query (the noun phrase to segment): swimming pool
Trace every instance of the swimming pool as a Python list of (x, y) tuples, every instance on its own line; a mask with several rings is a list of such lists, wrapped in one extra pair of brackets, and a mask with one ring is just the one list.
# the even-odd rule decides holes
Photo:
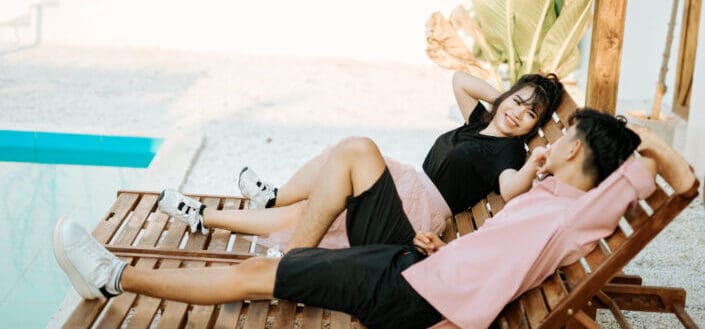
[[(33, 132), (15, 132), (1, 131), (0, 136), (0, 159), (7, 162), (0, 162), (0, 224), (4, 229), (0, 231), (0, 301), (0, 328), (44, 328), (60, 304), (70, 286), (69, 281), (56, 264), (52, 253), (51, 238), (54, 225), (59, 217), (70, 217), (90, 229), (109, 208), (115, 199), (117, 190), (131, 188), (144, 177), (147, 166), (161, 144), (161, 140), (137, 137), (121, 137)], [(34, 138), (31, 144), (28, 136)], [(69, 165), (63, 163), (82, 164)]]
[(147, 168), (164, 140), (159, 138), (95, 135), (64, 133), (23, 131), (0, 130), (0, 161), (10, 161), (55, 164), (69, 164), (126, 167)]

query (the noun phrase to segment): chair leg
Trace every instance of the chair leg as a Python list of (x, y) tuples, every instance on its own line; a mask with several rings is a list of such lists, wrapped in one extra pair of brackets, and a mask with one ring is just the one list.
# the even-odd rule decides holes
[(600, 328), (595, 321), (595, 320), (588, 315), (584, 311), (580, 311), (573, 316), (573, 317), (569, 319), (565, 327), (567, 329), (598, 329)]
[(687, 328), (699, 328), (685, 310), (684, 307), (686, 300), (686, 291), (681, 288), (660, 287), (625, 284), (607, 284), (601, 291), (609, 300), (593, 299), (595, 306), (599, 308), (614, 308), (610, 305), (612, 302), (615, 308), (622, 310), (649, 312), (674, 313), (682, 324)]
[(684, 326), (685, 327), (689, 329), (695, 329), (699, 328), (695, 323), (688, 313), (684, 310), (683, 306), (679, 305), (673, 305), (672, 307), (675, 314)]
[(597, 292), (596, 297), (603, 303), (608, 306), (613, 315), (622, 329), (631, 329), (631, 327), (624, 317), (621, 310), (619, 308), (616, 303), (601, 290)]

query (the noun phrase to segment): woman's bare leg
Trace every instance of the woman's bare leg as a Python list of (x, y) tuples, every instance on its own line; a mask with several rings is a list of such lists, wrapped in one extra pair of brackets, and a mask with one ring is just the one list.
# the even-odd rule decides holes
[(280, 259), (274, 259), (258, 257), (245, 260), (238, 265), (218, 267), (186, 268), (172, 269), (142, 269), (130, 266), (126, 267), (120, 281), (124, 291), (133, 292), (150, 296), (189, 303), (210, 305), (248, 299), (267, 299), (272, 297), (277, 269)]
[(274, 207), (280, 207), (290, 205), (297, 202), (308, 199), (314, 182), (318, 176), (321, 168), (325, 162), (329, 152), (324, 152), (307, 161), (302, 167), (298, 169), (290, 179), (284, 184), (278, 188), (276, 200)]
[(369, 189), (379, 179), (386, 167), (383, 157), (375, 143), (370, 138), (354, 137), (343, 140), (331, 151), (328, 158), (320, 169), (316, 179), (313, 183), (307, 207), (303, 210), (302, 218), (298, 222), (295, 233), (289, 244), (289, 248), (317, 246), (335, 219), (344, 210), (346, 197), (351, 195), (356, 196)]
[[(292, 176), (287, 183), (280, 188), (278, 192), (275, 207), (266, 209), (244, 210), (215, 210), (206, 208), (204, 212), (204, 226), (226, 229), (231, 231), (252, 234), (268, 234), (295, 225), (300, 222), (302, 218), (308, 218), (318, 211), (323, 211), (319, 202), (315, 210), (310, 210), (308, 217), (304, 217), (309, 204), (309, 199), (317, 189), (327, 191), (327, 197), (331, 197), (341, 202), (335, 208), (333, 216), (328, 224), (328, 219), (322, 220), (326, 223), (325, 230), (318, 228), (316, 232), (312, 241), (317, 240), (316, 244), (311, 245), (307, 242), (299, 246), (316, 246), (332, 222), (343, 210), (345, 198), (354, 192), (347, 189), (332, 191), (337, 188), (334, 183), (348, 184), (351, 189), (357, 183), (359, 190), (355, 190), (354, 196), (370, 188), (380, 176), (386, 165), (383, 158), (376, 145), (370, 138), (352, 137), (343, 140), (327, 152), (322, 153), (310, 160)], [(338, 174), (336, 166), (350, 174), (355, 166), (356, 177), (336, 177), (330, 173)], [(323, 218), (329, 218), (330, 214), (325, 214)]]
[(278, 231), (295, 225), (301, 217), (304, 208), (306, 207), (307, 201), (303, 200), (293, 204), (281, 207), (262, 209), (224, 210), (219, 210), (206, 208), (203, 215), (204, 225), (207, 227), (220, 228), (235, 232), (260, 235)]

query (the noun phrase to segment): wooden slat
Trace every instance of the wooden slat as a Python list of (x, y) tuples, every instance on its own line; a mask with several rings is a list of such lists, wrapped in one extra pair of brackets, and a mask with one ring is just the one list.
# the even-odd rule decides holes
[[(139, 304), (130, 320), (130, 326), (136, 328), (147, 328), (150, 324), (162, 301), (162, 299), (144, 296), (139, 296)], [(155, 244), (160, 243), (157, 247), (172, 248), (177, 248), (186, 229), (186, 225), (175, 219), (173, 219), (163, 240), (159, 243), (158, 239), (162, 235), (156, 236)], [(158, 259), (150, 258), (145, 258), (139, 260), (136, 266), (147, 268), (154, 268), (157, 264)], [(170, 268), (177, 268), (181, 262), (177, 260), (167, 260), (161, 262), (159, 268), (163, 269)], [(154, 217), (168, 220), (168, 216), (162, 213), (156, 213)]]
[[(238, 320), (242, 310), (243, 306), (243, 302), (234, 302), (221, 305), (220, 312), (215, 324), (214, 323), (214, 328), (221, 329), (229, 329), (236, 328), (238, 324)], [(224, 313), (226, 315), (220, 315)]]
[(508, 329), (528, 329), (528, 322), (525, 317), (519, 301), (518, 299), (509, 303), (505, 308), (504, 315), (507, 321), (508, 325)]
[(569, 119), (572, 114), (576, 111), (578, 106), (572, 97), (566, 92), (563, 97), (561, 103), (556, 111), (556, 115), (558, 116), (561, 123), (564, 127), (569, 127)]
[(473, 226), (471, 222), (472, 220), (471, 215), (469, 212), (465, 211), (454, 216), (458, 231), (460, 235), (461, 236), (462, 236), (473, 231)]
[(557, 273), (556, 272), (544, 281), (540, 287), (546, 300), (546, 303), (551, 311), (561, 300), (567, 296), (567, 291), (562, 281)]
[(651, 209), (654, 211), (658, 210), (667, 200), (668, 196), (661, 187), (657, 184), (656, 186), (656, 190), (645, 200)]
[[(242, 310), (243, 304), (240, 300), (237, 302), (233, 302), (221, 305), (220, 311), (216, 320), (214, 328), (224, 329), (227, 328), (236, 328)], [(220, 250), (226, 250), (228, 241), (229, 241), (231, 232), (224, 230), (217, 230), (213, 235), (213, 240), (210, 245), (209, 248)], [(228, 210), (240, 208), (242, 200), (240, 199), (225, 199), (223, 203), (223, 209)], [(217, 266), (215, 263), (213, 266)]]
[(621, 247), (627, 239), (627, 238), (623, 231), (619, 228), (617, 228), (615, 232), (607, 238), (605, 239), (609, 247), (612, 252), (613, 253), (621, 248)]
[(301, 329), (318, 329), (322, 328), (323, 309), (316, 307), (305, 306), (303, 312), (303, 316)]
[[(124, 225), (122, 230), (111, 245), (120, 246), (127, 246), (131, 245), (139, 233), (153, 209), (155, 208), (157, 200), (157, 196), (151, 195), (141, 197), (138, 205), (135, 209), (130, 217), (126, 219), (127, 223)], [(104, 315), (96, 325), (100, 328), (119, 328), (127, 314), (137, 297), (135, 293), (123, 293), (113, 299)], [(142, 246), (152, 246), (156, 241), (143, 240), (138, 243)], [(122, 258), (125, 262), (132, 263), (133, 258)], [(151, 236), (151, 239), (155, 237), (154, 231)], [(151, 225), (152, 230), (156, 229), (154, 225)], [(163, 223), (167, 222), (164, 218)], [(144, 268), (144, 265), (139, 266)]]
[[(193, 305), (187, 316), (187, 328), (207, 328), (215, 310), (215, 305)], [(210, 240), (207, 240), (207, 245), (206, 250), (211, 251), (225, 251), (229, 237), (228, 231), (217, 229), (213, 229), (208, 231), (211, 236)], [(217, 209), (221, 200), (217, 198), (205, 198), (200, 201), (208, 208)], [(186, 263), (188, 267), (203, 267), (207, 266), (207, 262), (204, 261), (200, 262)], [(201, 234), (196, 232), (196, 236), (204, 236)]]
[[(111, 208), (98, 223), (92, 234), (101, 243), (105, 243), (110, 240), (122, 221), (137, 203), (139, 196), (135, 194), (125, 194), (119, 196)], [(64, 324), (62, 328), (85, 328), (90, 327), (107, 302), (104, 298), (94, 300), (82, 300), (77, 306)]]
[(638, 229), (645, 223), (649, 220), (649, 217), (643, 209), (638, 205), (634, 205), (628, 209), (624, 216), (624, 217), (632, 228), (634, 230)]
[(536, 148), (537, 147), (541, 146), (545, 147), (547, 143), (539, 136), (537, 134), (535, 137), (531, 139), (528, 143), (529, 149), (532, 150)]
[(251, 301), (246, 315), (246, 321), (245, 319), (244, 329), (264, 329), (266, 322), (270, 304), (270, 300), (266, 300), (262, 301)]
[(483, 199), (472, 207), (472, 211), (475, 227), (482, 227), (487, 219), (490, 218), (490, 214), (486, 207), (487, 200)]
[(331, 311), (331, 320), (330, 329), (350, 329), (351, 327), (352, 320), (351, 316), (345, 313), (336, 311)]
[(596, 248), (585, 257), (587, 263), (591, 270), (592, 271), (596, 270), (606, 259), (608, 256), (602, 248), (598, 245)]
[(615, 113), (620, 70), (626, 11), (626, 0), (594, 0), (594, 15), (592, 27), (592, 36), (588, 70), (588, 77), (586, 95), (586, 105), (595, 109), (613, 114)]
[(586, 274), (580, 262), (576, 262), (572, 264), (564, 267), (562, 269), (565, 274), (566, 279), (568, 287), (567, 287), (569, 291), (578, 284), (586, 278)]
[[(147, 328), (152, 320), (161, 300), (160, 299), (146, 296), (139, 296), (137, 300), (135, 310), (128, 323), (129, 328)], [(138, 245), (141, 247), (152, 247), (156, 245), (162, 232), (166, 226), (169, 216), (161, 213), (153, 213), (151, 220), (147, 227), (143, 236)], [(156, 259), (139, 259), (135, 265), (138, 268), (153, 268), (156, 263)]]
[(92, 234), (98, 242), (105, 244), (112, 238), (114, 233), (119, 227), (129, 212), (133, 210), (139, 200), (140, 196), (135, 194), (123, 194), (118, 198), (111, 209), (97, 225)]
[(447, 243), (456, 239), (457, 235), (457, 230), (454, 218), (452, 215), (451, 217), (447, 218), (446, 221), (446, 225), (444, 230), (442, 236), (443, 241)]
[(562, 127), (559, 126), (559, 124), (552, 120), (551, 120), (545, 124), (542, 128), (544, 135), (545, 140), (546, 140), (551, 144), (555, 143), (559, 138), (563, 136), (563, 134), (561, 130)]
[(548, 312), (543, 296), (539, 287), (537, 287), (528, 291), (522, 295), (521, 299), (526, 311), (530, 327), (537, 328), (540, 322), (545, 316)]
[(493, 216), (498, 214), (499, 211), (504, 207), (505, 203), (504, 199), (498, 194), (493, 192), (488, 195), (487, 199), (490, 205), (490, 208), (492, 212)]
[(296, 310), (297, 306), (296, 303), (288, 302), (290, 301), (279, 300), (272, 324), (272, 329), (293, 329), (295, 324)]
[[(189, 304), (168, 300), (163, 301), (164, 309), (159, 323), (158, 328), (174, 328), (183, 323)], [(207, 236), (204, 235), (197, 232), (198, 233), (190, 234), (186, 244), (185, 249), (190, 250), (201, 250), (204, 248), (207, 241)], [(182, 261), (174, 260), (168, 260), (163, 262), (161, 268), (165, 268), (165, 264), (169, 268), (178, 268)], [(204, 262), (194, 262), (183, 262), (183, 267), (191, 268), (203, 266)]]

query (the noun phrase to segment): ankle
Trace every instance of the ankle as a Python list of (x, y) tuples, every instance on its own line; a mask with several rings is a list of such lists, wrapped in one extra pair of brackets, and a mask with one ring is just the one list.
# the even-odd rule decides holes
[(110, 277), (107, 282), (103, 290), (103, 292), (106, 297), (110, 297), (118, 295), (123, 293), (123, 288), (121, 283), (123, 274), (128, 264), (122, 261), (116, 261), (118, 262), (112, 272)]

